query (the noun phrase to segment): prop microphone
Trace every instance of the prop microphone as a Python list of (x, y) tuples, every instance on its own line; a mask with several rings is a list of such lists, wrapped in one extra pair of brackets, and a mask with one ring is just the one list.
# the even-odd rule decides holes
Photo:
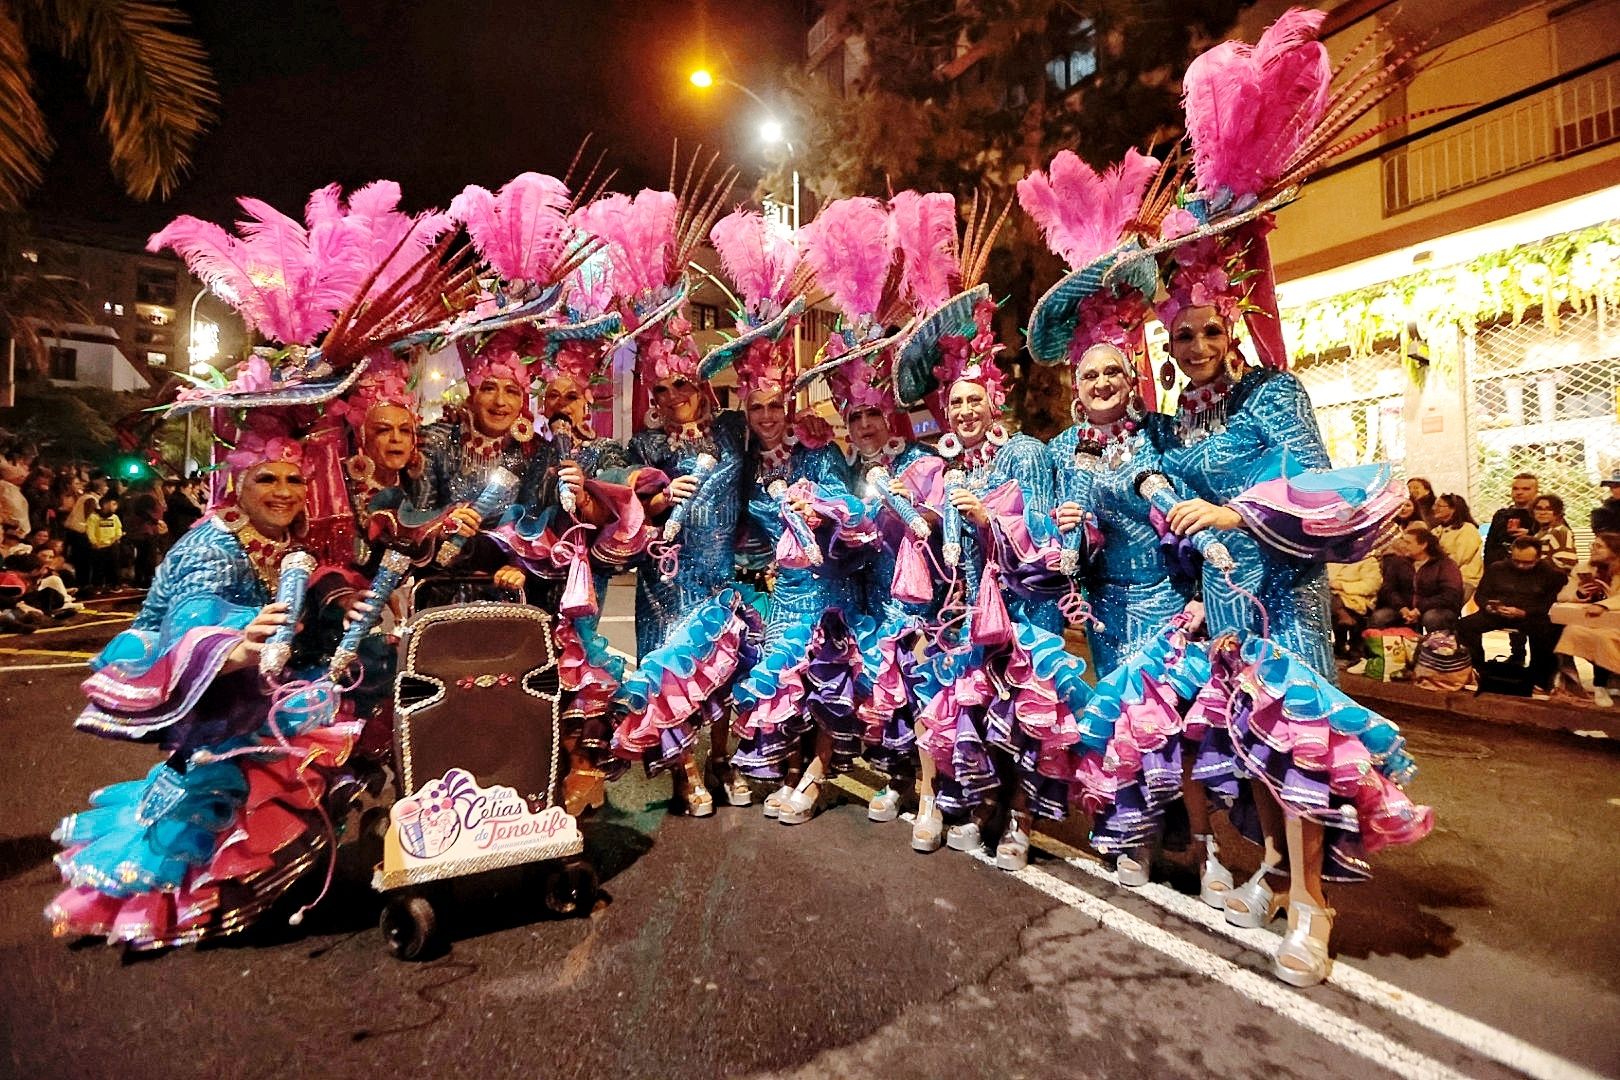
[[(1139, 492), (1150, 505), (1166, 514), (1181, 500), (1168, 479), (1162, 473), (1148, 472), (1137, 477), (1136, 485)], [(1236, 564), (1228, 549), (1208, 530), (1193, 534), (1188, 540), (1207, 562), (1224, 573), (1236, 569)]]
[(866, 474), (867, 482), (878, 491), (883, 501), (919, 539), (926, 541), (931, 536), (931, 530), (927, 522), (915, 508), (909, 498), (895, 493), (891, 488), (891, 475), (881, 466), (873, 466)]
[(317, 564), (313, 555), (304, 551), (293, 551), (283, 557), (280, 566), (275, 602), (286, 605), (288, 618), (286, 623), (275, 630), (267, 640), (260, 654), (259, 668), (262, 676), (271, 677), (279, 674), (290, 659), (292, 642), (304, 608), (310, 578)]
[(944, 476), (945, 496), (942, 512), (942, 524), (944, 531), (944, 539), (942, 547), (942, 558), (946, 566), (954, 568), (960, 564), (962, 553), (962, 516), (950, 500), (951, 493), (964, 485), (966, 478), (962, 471), (953, 469)]
[[(1081, 549), (1085, 536), (1086, 524), (1082, 522), (1069, 532), (1062, 534), (1060, 569), (1067, 575), (1072, 576), (1079, 571)], [(1077, 468), (1084, 472), (1094, 474), (1102, 468), (1102, 448), (1099, 443), (1089, 440), (1078, 444), (1074, 458)]]
[[(572, 440), (567, 430), (567, 422), (553, 423), (552, 429), (560, 461), (566, 461), (572, 456)], [(573, 489), (562, 483), (560, 476), (557, 483), (557, 492), (559, 504), (564, 511), (571, 516), (577, 514), (577, 506)]]
[(803, 517), (788, 502), (788, 486), (785, 480), (777, 479), (769, 485), (767, 492), (777, 503), (780, 513), (786, 524), (805, 553), (806, 557), (811, 565), (818, 566), (823, 563), (823, 555), (811, 529)]
[[(497, 466), (490, 474), (483, 489), (472, 505), (483, 521), (492, 517), (511, 503), (517, 492), (520, 482), (518, 477), (508, 469)], [(449, 566), (462, 552), (470, 538), (457, 533), (441, 545), (436, 561), (440, 567)]]
[(691, 506), (703, 493), (706, 482), (719, 466), (719, 460), (712, 455), (704, 453), (697, 456), (692, 476), (698, 480), (698, 490), (691, 496), (677, 505), (672, 511), (664, 526), (663, 539), (666, 544), (674, 541), (683, 527)]
[(409, 557), (402, 552), (391, 549), (384, 554), (378, 571), (364, 599), (368, 609), (349, 625), (333, 657), (327, 673), (334, 681), (344, 674), (357, 658), (359, 646), (363, 638), (377, 626), (393, 592), (403, 579), (411, 564)]

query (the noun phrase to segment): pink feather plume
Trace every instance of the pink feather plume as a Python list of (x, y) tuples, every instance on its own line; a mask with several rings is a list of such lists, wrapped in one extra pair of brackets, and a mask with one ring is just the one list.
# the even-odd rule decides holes
[(889, 225), (891, 242), (904, 254), (902, 285), (905, 294), (918, 310), (929, 310), (938, 307), (960, 290), (962, 274), (958, 242), (956, 202), (954, 196), (945, 192), (920, 193), (908, 190), (896, 194), (889, 202)]
[(1283, 176), (1292, 155), (1320, 122), (1327, 104), (1332, 74), (1326, 48), (1315, 38), (1325, 17), (1324, 12), (1293, 7), (1278, 18), (1252, 47), (1242, 42), (1225, 42), (1203, 53), (1190, 64), (1183, 81), (1183, 101), (1193, 154), (1193, 167), (1198, 193), (1210, 197), (1225, 187), (1237, 198), (1259, 194)]
[(170, 248), (185, 260), (192, 273), (241, 314), (245, 321), (269, 339), (286, 344), (310, 344), (335, 321), (336, 315), (359, 299), (360, 290), (408, 234), (411, 238), (372, 280), (369, 295), (379, 295), (402, 277), (451, 225), (444, 215), (433, 213), (412, 216), (397, 210), (401, 189), (393, 181), (378, 181), (356, 191), (346, 203), (336, 183), (310, 194), (303, 224), (254, 197), (239, 198), (244, 215), (234, 235), (217, 225), (184, 215), (148, 239), (148, 251)]
[(575, 212), (573, 220), (576, 227), (588, 234), (600, 238), (608, 245), (617, 295), (624, 298), (635, 298), (670, 286), (679, 278), (681, 268), (673, 266), (678, 205), (676, 196), (670, 192), (645, 189), (633, 198), (622, 194), (613, 194), (597, 200)]
[(574, 246), (575, 232), (569, 218), (571, 199), (565, 183), (551, 176), (524, 171), (493, 193), (478, 185), (469, 185), (450, 202), (448, 216), (465, 227), (482, 260), (505, 282), (549, 285)]
[(723, 270), (735, 285), (749, 314), (759, 315), (763, 308), (779, 309), (790, 300), (790, 285), (800, 257), (791, 230), (768, 220), (758, 211), (738, 210), (717, 221), (709, 235), (718, 252)]
[(855, 197), (835, 201), (825, 205), (816, 218), (802, 229), (804, 258), (815, 272), (818, 283), (830, 293), (835, 304), (847, 316), (856, 321), (876, 314), (893, 254), (887, 226), (887, 213), (882, 203), (870, 197)]
[(1139, 212), (1145, 191), (1159, 167), (1156, 159), (1131, 148), (1122, 160), (1100, 174), (1068, 149), (1057, 153), (1046, 172), (1035, 171), (1017, 183), (1019, 203), (1038, 225), (1049, 248), (1064, 259), (1072, 270), (1085, 266), (1118, 247), (1124, 230)]

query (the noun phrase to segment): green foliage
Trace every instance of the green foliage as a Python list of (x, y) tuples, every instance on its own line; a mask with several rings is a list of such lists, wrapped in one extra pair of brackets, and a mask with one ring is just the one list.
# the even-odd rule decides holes
[(92, 462), (100, 466), (118, 450), (115, 423), (121, 418), (144, 408), (149, 402), (144, 395), (83, 387), (61, 387), (40, 379), (18, 381), (15, 408), (0, 410), (0, 427), (37, 445), (48, 460)]

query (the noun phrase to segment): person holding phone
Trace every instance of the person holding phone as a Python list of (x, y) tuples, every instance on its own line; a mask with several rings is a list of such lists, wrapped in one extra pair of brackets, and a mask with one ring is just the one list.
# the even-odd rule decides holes
[(1488, 567), (1475, 596), (1480, 609), (1457, 623), (1458, 638), (1469, 651), (1476, 673), (1484, 670), (1483, 634), (1496, 630), (1522, 630), (1530, 649), (1530, 672), (1534, 686), (1534, 697), (1545, 700), (1549, 695), (1556, 664), (1554, 649), (1559, 635), (1548, 614), (1566, 580), (1566, 575), (1543, 558), (1541, 546), (1536, 537), (1525, 535), (1512, 541), (1510, 558)]
[[(1552, 609), (1551, 618), (1562, 627), (1555, 649), (1560, 665), (1557, 696), (1608, 708), (1615, 703), (1609, 687), (1613, 673), (1620, 670), (1620, 532), (1599, 532), (1591, 543), (1589, 563), (1579, 566)], [(1589, 699), (1584, 692), (1574, 662), (1577, 657), (1588, 661), (1593, 669), (1593, 690)]]

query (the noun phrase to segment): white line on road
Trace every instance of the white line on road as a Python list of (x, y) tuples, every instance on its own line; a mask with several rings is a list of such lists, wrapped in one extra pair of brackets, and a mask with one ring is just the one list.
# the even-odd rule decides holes
[[(1328, 983), (1359, 999), (1460, 1044), (1474, 1052), (1539, 1080), (1603, 1080), (1601, 1075), (1447, 1007), (1421, 997), (1336, 959), (1331, 967)], [(1227, 922), (1223, 914), (1198, 900), (1161, 884), (1153, 883), (1130, 891), (1184, 919), (1269, 956), (1277, 946), (1277, 936), (1270, 931), (1237, 927)], [(1033, 844), (1094, 878), (1118, 885), (1116, 875), (1082, 851), (1060, 841), (1036, 833)]]
[(4, 674), (9, 672), (59, 670), (72, 668), (83, 669), (87, 666), (83, 661), (69, 663), (26, 665), (0, 665), (0, 674)]
[[(1253, 973), (1038, 868), (1031, 867), (1013, 876), (1145, 945), (1170, 956), (1339, 1045), (1344, 1046), (1406, 1076), (1457, 1076), (1451, 1068), (1386, 1038), (1268, 978)], [(1348, 994), (1446, 1038), (1475, 1053), (1541, 1080), (1605, 1080), (1601, 1075), (1476, 1020), (1378, 979), (1340, 960), (1333, 961), (1328, 982)], [(1273, 932), (1232, 927), (1219, 912), (1164, 885), (1152, 884), (1129, 891), (1182, 918), (1227, 937), (1264, 956), (1272, 956), (1280, 939)], [(1032, 844), (1081, 871), (1117, 887), (1117, 876), (1093, 857), (1061, 841), (1036, 833)], [(847, 776), (834, 780), (834, 784), (868, 802), (875, 790)], [(1362, 1050), (1368, 1038), (1398, 1046), (1403, 1054), (1384, 1060), (1385, 1049)], [(1301, 1003), (1303, 1010), (1280, 1007), (1272, 1001)], [(1414, 1072), (1395, 1066), (1409, 1058)], [(981, 853), (979, 860), (993, 866), (993, 860)], [(1265, 989), (1264, 999), (1249, 990)], [(1085, 897), (1085, 903), (1072, 902), (1074, 896)], [(1154, 940), (1137, 936), (1138, 929)]]

